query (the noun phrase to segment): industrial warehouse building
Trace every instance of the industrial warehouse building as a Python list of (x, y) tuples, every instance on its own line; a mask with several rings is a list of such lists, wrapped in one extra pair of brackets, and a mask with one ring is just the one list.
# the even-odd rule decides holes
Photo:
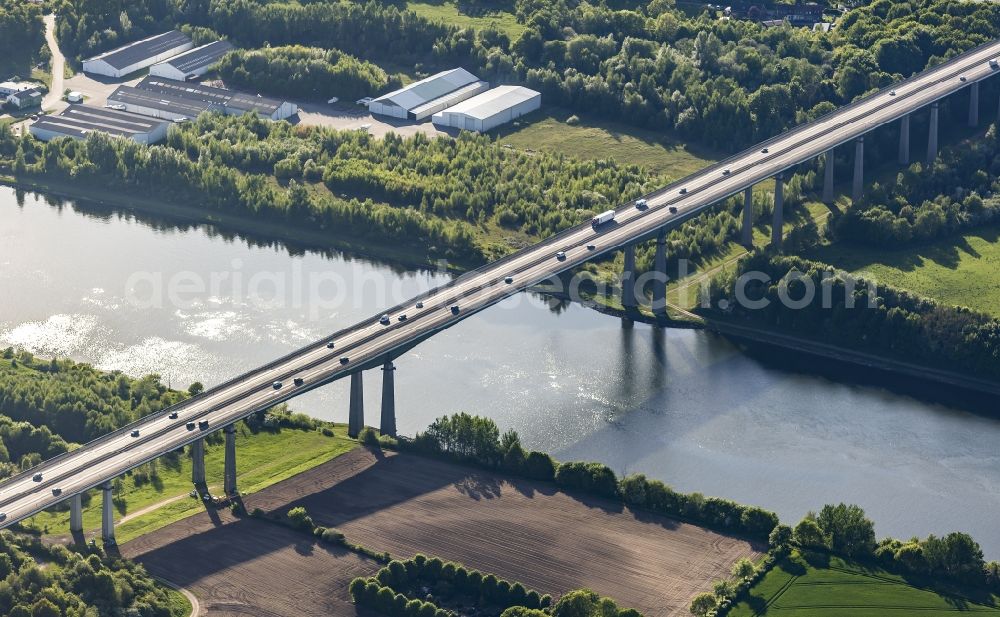
[(368, 105), (369, 111), (373, 114), (420, 121), (430, 117), (435, 113), (454, 105), (488, 89), (488, 83), (480, 80), (474, 75), (462, 68), (458, 68), (439, 73), (372, 100)]
[(541, 96), (539, 92), (519, 86), (500, 86), (461, 102), (454, 106), (434, 114), (432, 120), (436, 125), (478, 132), (485, 132), (541, 107)]
[(151, 66), (149, 72), (150, 76), (157, 76), (181, 81), (193, 79), (202, 76), (218, 63), (221, 58), (235, 47), (226, 40), (219, 40), (193, 49)]
[(153, 36), (101, 54), (83, 62), (83, 71), (87, 73), (119, 78), (155, 64), (189, 50), (193, 47), (193, 42), (187, 35), (179, 31), (175, 30)]
[(60, 137), (69, 137), (83, 140), (92, 130), (130, 139), (142, 144), (152, 144), (165, 139), (170, 123), (165, 121), (117, 110), (83, 105), (74, 105), (67, 108), (58, 115), (42, 117), (29, 126), (29, 132), (38, 139), (46, 141)]
[(147, 76), (134, 87), (120, 86), (107, 99), (108, 106), (130, 112), (167, 120), (177, 121), (195, 118), (204, 111), (214, 111), (231, 115), (241, 115), (251, 112), (272, 120), (285, 119), (297, 113), (297, 106), (289, 102), (237, 92), (196, 83), (186, 82), (151, 76)]

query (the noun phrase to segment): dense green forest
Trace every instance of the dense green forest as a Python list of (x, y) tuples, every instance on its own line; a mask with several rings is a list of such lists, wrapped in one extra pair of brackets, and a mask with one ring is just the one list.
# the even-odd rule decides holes
[(898, 173), (894, 184), (884, 186), (877, 184), (867, 190), (864, 199), (848, 208), (844, 215), (831, 218), (827, 235), (840, 241), (879, 246), (898, 246), (914, 241), (924, 241), (955, 233), (965, 228), (984, 225), (1000, 219), (1000, 140), (997, 124), (989, 128), (984, 139), (966, 142), (944, 151), (932, 165), (916, 163)]
[(950, 56), (1000, 35), (1000, 5), (952, 0), (880, 0), (850, 12), (830, 34), (792, 27), (766, 28), (752, 21), (722, 20), (707, 12), (693, 17), (677, 9), (670, 0), (631, 4), (623, 8), (573, 1), (515, 0), (514, 11), (527, 30), (513, 42), (501, 31), (464, 29), (431, 22), (390, 4), (319, 1), (276, 3), (253, 0), (137, 0), (63, 0), (60, 15), (60, 38), (69, 53), (83, 56), (174, 24), (185, 23), (212, 28), (245, 47), (299, 44), (339, 50), (365, 59), (407, 65), (424, 71), (461, 65), (494, 82), (522, 83), (540, 90), (547, 103), (652, 128), (674, 130), (691, 142), (732, 150), (750, 144)]
[(345, 100), (351, 100), (401, 85), (397, 77), (390, 77), (378, 66), (338, 51), (294, 45), (281, 47), (272, 47), (255, 50), (236, 50), (223, 58), (216, 69), (229, 86), (273, 95), (310, 100), (326, 101), (333, 95)]
[[(827, 342), (991, 379), (1000, 379), (1000, 321), (964, 308), (943, 306), (931, 300), (835, 271), (830, 266), (793, 257), (780, 257), (759, 252), (740, 262), (738, 269), (713, 281), (711, 306), (717, 307), (724, 298), (732, 312), (726, 318), (777, 328)], [(748, 272), (764, 273), (769, 281), (751, 280), (740, 286), (746, 298), (753, 302), (767, 300), (767, 305), (761, 309), (737, 300), (739, 296), (736, 288), (740, 276)], [(782, 294), (794, 302), (782, 302)], [(795, 305), (801, 299), (807, 299), (803, 306)], [(824, 298), (832, 299), (824, 308)], [(810, 297), (807, 291), (810, 286), (814, 292)]]
[(19, 536), (4, 530), (0, 535), (0, 614), (10, 617), (98, 617), (106, 615), (125, 615), (137, 617), (185, 617), (190, 608), (180, 604), (162, 587), (156, 585), (142, 566), (125, 560), (105, 557), (95, 547), (83, 553), (60, 545), (48, 546), (35, 537)]
[(187, 393), (167, 389), (155, 374), (134, 379), (118, 372), (103, 372), (89, 365), (62, 359), (40, 360), (27, 352), (6, 348), (0, 355), (0, 478), (68, 450), (69, 444), (86, 442), (148, 414), (183, 400)]
[[(47, 57), (47, 53), (41, 53), (44, 46), (44, 25), (42, 21), (42, 9), (40, 5), (22, 0), (0, 0), (0, 72), (19, 73), (21, 77), (28, 77), (32, 64), (43, 57)], [(0, 80), (8, 78), (10, 75), (0, 75)]]

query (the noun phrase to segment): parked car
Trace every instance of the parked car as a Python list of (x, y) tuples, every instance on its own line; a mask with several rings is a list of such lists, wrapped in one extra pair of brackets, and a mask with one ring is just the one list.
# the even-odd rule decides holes
[(197, 423), (199, 424), (198, 425), (199, 429), (204, 430), (208, 429), (209, 425), (209, 421), (207, 420), (202, 420)]
[(416, 310), (417, 309), (421, 309), (424, 307), (424, 303), (422, 301), (418, 301), (415, 305)]
[(346, 356), (342, 356), (339, 361), (343, 365), (345, 365), (349, 363), (349, 358)]
[(672, 214), (677, 212), (678, 210), (676, 206), (669, 206), (668, 209), (669, 212), (672, 213)]
[(186, 425), (187, 430), (189, 430), (190, 431), (195, 429), (195, 422), (187, 422)]
[(643, 198), (642, 198), (635, 200), (634, 204), (637, 209), (643, 209), (647, 208), (648, 204), (647, 200)]
[(678, 194), (685, 195), (687, 194), (687, 189), (685, 188), (681, 188)]
[(990, 59), (989, 64), (990, 68), (995, 70), (1000, 69), (1000, 61), (997, 60), (999, 59)]
[(326, 102), (329, 104), (334, 104), (338, 102), (340, 98), (336, 97), (332, 97)]
[(282, 382), (280, 381), (274, 381), (271, 387), (275, 390), (279, 390), (282, 386)]
[(335, 343), (333, 341), (329, 341), (326, 345), (326, 346), (328, 349), (332, 349), (335, 347)]
[(7, 514), (4, 512), (0, 512), (0, 522), (4, 521), (7, 517)]
[(505, 276), (504, 282), (507, 284), (512, 284), (513, 282), (513, 277), (509, 276), (507, 276), (506, 278)]
[(557, 259), (557, 260), (562, 261), (566, 259), (566, 253), (563, 251), (558, 251), (555, 255)]
[(42, 473), (38, 472), (40, 473), (35, 473), (32, 478), (34, 482), (41, 482), (43, 478), (43, 477)]
[(459, 315), (460, 310), (458, 305), (452, 305), (450, 308), (451, 313), (455, 315)]
[(301, 377), (297, 377), (293, 379), (295, 387), (296, 386), (302, 386), (304, 383), (304, 379)]
[(175, 412), (171, 412), (168, 416), (169, 419), (177, 419), (178, 417), (178, 412), (174, 411)]
[(54, 487), (53, 486), (52, 491), (53, 496), (58, 496), (62, 493), (62, 489), (58, 487)]
[(407, 320), (408, 319), (406, 314), (404, 313), (402, 314), (400, 314), (397, 319), (399, 322), (403, 322)]
[(131, 437), (136, 438), (140, 436), (140, 431), (137, 429), (131, 431)]
[(379, 323), (383, 325), (389, 325), (391, 321), (389, 316), (388, 314), (384, 314), (379, 318)]

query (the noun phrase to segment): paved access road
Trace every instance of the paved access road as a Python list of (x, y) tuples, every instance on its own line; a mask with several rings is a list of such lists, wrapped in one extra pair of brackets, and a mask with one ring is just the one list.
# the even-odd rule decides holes
[[(393, 318), (389, 326), (380, 325), (376, 316), (184, 402), (96, 440), (71, 453), (61, 455), (0, 484), (0, 511), (6, 515), (3, 526), (13, 523), (203, 436), (199, 428), (188, 429), (186, 423), (207, 420), (211, 432), (251, 414), (366, 367), (377, 365), (393, 354), (515, 293), (606, 252), (654, 234), (659, 228), (676, 226), (727, 197), (905, 115), (1000, 71), (991, 68), (988, 61), (1000, 57), (1000, 40), (958, 56), (947, 63), (770, 140), (701, 171), (648, 196), (648, 208), (640, 210), (628, 205), (619, 209), (614, 222), (594, 230), (588, 223), (568, 230), (503, 259), (466, 274), (409, 302), (385, 311)], [(295, 377), (305, 380), (300, 388), (292, 385)], [(556, 251), (565, 251), (565, 260), (555, 259)], [(33, 473), (42, 473), (41, 481), (32, 481)], [(281, 380), (282, 388), (274, 389), (271, 383)], [(418, 299), (424, 304), (419, 310), (414, 306)], [(139, 430), (139, 437), (131, 437), (131, 430)], [(172, 420), (167, 413), (176, 412), (179, 416)], [(405, 311), (406, 321), (396, 319)], [(57, 497), (51, 490), (62, 489)]]

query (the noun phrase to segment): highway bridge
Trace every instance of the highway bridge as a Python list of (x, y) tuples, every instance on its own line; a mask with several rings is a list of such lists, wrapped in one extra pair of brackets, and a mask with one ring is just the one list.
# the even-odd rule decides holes
[[(624, 205), (617, 210), (614, 222), (595, 228), (586, 223), (566, 230), (524, 250), (470, 272), (402, 304), (380, 312), (392, 317), (387, 326), (374, 316), (170, 408), (151, 415), (0, 483), (0, 526), (7, 526), (68, 499), (71, 506), (71, 528), (82, 532), (81, 494), (98, 486), (104, 490), (102, 535), (106, 543), (114, 543), (111, 481), (131, 469), (190, 444), (196, 485), (205, 486), (203, 437), (220, 428), (226, 433), (225, 491), (232, 496), (236, 491), (234, 423), (249, 415), (346, 376), (351, 377), (349, 434), (356, 436), (363, 425), (362, 376), (365, 369), (383, 367), (382, 433), (396, 434), (392, 360), (426, 338), (518, 292), (611, 251), (625, 250), (622, 304), (633, 307), (645, 293), (634, 288), (634, 245), (656, 237), (656, 271), (665, 272), (666, 232), (730, 196), (744, 194), (743, 240), (749, 245), (753, 225), (749, 191), (756, 183), (775, 180), (772, 244), (781, 247), (783, 172), (821, 155), (825, 157), (824, 199), (833, 200), (833, 148), (853, 142), (856, 154), (852, 192), (856, 199), (863, 189), (863, 136), (878, 126), (900, 121), (900, 164), (909, 163), (910, 113), (930, 107), (927, 160), (937, 155), (938, 101), (961, 90), (969, 90), (969, 123), (979, 123), (979, 82), (999, 73), (1000, 42), (996, 40), (753, 147), (646, 196), (647, 206)], [(653, 309), (665, 307), (665, 276), (653, 286)]]

